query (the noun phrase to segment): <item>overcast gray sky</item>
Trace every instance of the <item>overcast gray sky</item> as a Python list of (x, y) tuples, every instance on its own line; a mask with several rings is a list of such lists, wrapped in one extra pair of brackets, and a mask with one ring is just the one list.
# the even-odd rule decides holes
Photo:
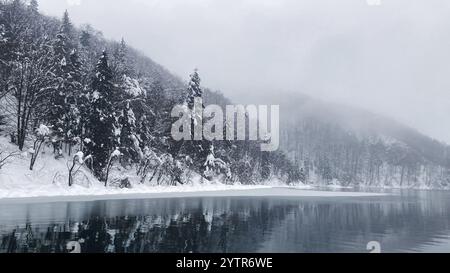
[[(263, 93), (297, 92), (334, 102), (350, 104), (392, 117), (437, 139), (450, 143), (450, 1), (446, 0), (39, 0), (42, 12), (59, 17), (66, 8), (75, 24), (89, 23), (104, 33), (105, 37), (117, 39), (124, 37), (129, 44), (143, 51), (150, 57), (185, 79), (195, 67), (199, 68), (204, 85), (216, 90), (220, 90), (236, 102), (243, 100), (248, 103), (253, 96)], [(381, 1), (381, 5), (371, 5), (367, 3)]]

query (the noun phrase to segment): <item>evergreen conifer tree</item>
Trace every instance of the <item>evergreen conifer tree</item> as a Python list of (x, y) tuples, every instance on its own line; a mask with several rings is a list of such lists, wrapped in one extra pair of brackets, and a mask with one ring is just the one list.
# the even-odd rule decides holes
[(54, 77), (55, 84), (50, 101), (51, 104), (50, 109), (49, 122), (52, 127), (53, 133), (53, 139), (54, 145), (58, 147), (58, 152), (61, 153), (62, 141), (68, 142), (70, 135), (74, 132), (73, 121), (73, 111), (76, 107), (75, 105), (76, 89), (80, 87), (74, 82), (76, 77), (77, 70), (79, 69), (78, 64), (73, 64), (72, 61), (77, 62), (77, 55), (72, 55), (74, 51), (72, 44), (72, 38), (73, 27), (70, 21), (69, 16), (67, 11), (65, 11), (60, 28), (53, 43), (53, 66), (52, 70)]
[(94, 173), (101, 179), (105, 178), (103, 173), (108, 161), (110, 152), (115, 149), (115, 121), (113, 105), (111, 94), (113, 93), (114, 87), (112, 80), (112, 72), (108, 64), (108, 56), (105, 50), (102, 55), (96, 67), (95, 75), (92, 82), (92, 93), (90, 94), (91, 108), (88, 124), (87, 123), (86, 133), (88, 141), (84, 140), (86, 144), (87, 154), (93, 155), (94, 160), (93, 165)]

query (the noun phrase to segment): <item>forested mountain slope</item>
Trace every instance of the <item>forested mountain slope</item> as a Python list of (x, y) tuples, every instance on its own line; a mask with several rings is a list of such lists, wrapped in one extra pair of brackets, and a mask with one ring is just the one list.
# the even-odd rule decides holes
[(450, 146), (426, 136), (415, 130), (389, 118), (347, 106), (328, 103), (312, 99), (306, 96), (295, 96), (289, 96), (289, 100), (279, 101), (283, 119), (281, 145), (297, 163), (302, 166), (310, 180), (321, 183), (337, 183), (341, 185), (399, 186), (430, 187), (447, 187), (450, 182)]
[(66, 10), (61, 20), (39, 14), (38, 1), (0, 1), (0, 105), (3, 125), (0, 133), (14, 143), (21, 152), (28, 152), (30, 160), (29, 169), (33, 170), (34, 165), (40, 158), (43, 147), (52, 147), (55, 159), (68, 162), (67, 181), (70, 186), (77, 182), (75, 171), (80, 167), (88, 169), (107, 186), (111, 183), (110, 170), (117, 169), (123, 173), (133, 172), (140, 177), (140, 182), (172, 185), (190, 183), (193, 176), (198, 175), (208, 180), (217, 180), (227, 183), (242, 183), (251, 184), (274, 180), (290, 183), (300, 182), (303, 178), (298, 167), (292, 164), (282, 152), (261, 152), (259, 143), (254, 141), (174, 141), (170, 134), (172, 124), (176, 120), (169, 115), (176, 104), (185, 104), (197, 97), (202, 97), (204, 101), (224, 105), (229, 101), (218, 93), (212, 92), (202, 87), (199, 73), (194, 69), (187, 84), (150, 59), (127, 45), (124, 39), (120, 42), (106, 40), (100, 32), (89, 26), (74, 27)]

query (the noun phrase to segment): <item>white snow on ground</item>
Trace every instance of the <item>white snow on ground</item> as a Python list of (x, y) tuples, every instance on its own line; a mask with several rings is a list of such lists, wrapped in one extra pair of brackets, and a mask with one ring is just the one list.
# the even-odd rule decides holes
[[(227, 185), (213, 182), (201, 183), (197, 182), (190, 185), (166, 186), (159, 186), (137, 183), (138, 179), (130, 175), (130, 180), (133, 186), (131, 189), (122, 189), (114, 187), (106, 187), (93, 176), (88, 170), (82, 169), (78, 176), (78, 183), (69, 188), (68, 183), (68, 166), (71, 162), (71, 156), (65, 155), (66, 158), (55, 159), (50, 147), (44, 147), (38, 158), (33, 171), (29, 170), (30, 155), (26, 152), (22, 152), (9, 161), (0, 171), (0, 199), (35, 198), (51, 199), (61, 197), (79, 200), (130, 198), (180, 197), (189, 196), (296, 196), (336, 197), (369, 196), (379, 195), (370, 193), (319, 191), (313, 191), (312, 187), (301, 184), (295, 187), (284, 186), (280, 181), (272, 181), (263, 185)], [(0, 150), (9, 152), (17, 151), (17, 147), (7, 142), (7, 138), (0, 137)]]
[(386, 194), (374, 193), (352, 192), (338, 192), (326, 191), (308, 190), (285, 187), (255, 186), (243, 186), (211, 185), (203, 186), (199, 187), (182, 186), (172, 187), (146, 187), (131, 189), (95, 191), (80, 190), (75, 188), (68, 191), (63, 190), (59, 191), (52, 191), (52, 195), (43, 195), (31, 196), (27, 194), (23, 196), (0, 198), (0, 203), (5, 202), (21, 202), (26, 199), (27, 202), (48, 202), (71, 201), (87, 201), (102, 200), (125, 199), (143, 199), (166, 198), (212, 197), (269, 197), (292, 198), (304, 198), (308, 197), (323, 198), (334, 198), (373, 197), (386, 196)]

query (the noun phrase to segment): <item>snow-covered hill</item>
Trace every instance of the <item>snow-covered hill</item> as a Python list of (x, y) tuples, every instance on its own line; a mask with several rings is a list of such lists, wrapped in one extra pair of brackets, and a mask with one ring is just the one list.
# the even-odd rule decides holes
[(450, 184), (450, 147), (392, 119), (359, 109), (348, 106), (329, 103), (302, 96), (291, 95), (287, 101), (284, 97), (270, 101), (280, 104), (282, 119), (282, 137), (280, 141), (282, 148), (290, 153), (290, 158), (299, 163), (308, 174), (311, 183), (336, 183), (346, 186), (406, 187), (423, 188), (448, 188)]

